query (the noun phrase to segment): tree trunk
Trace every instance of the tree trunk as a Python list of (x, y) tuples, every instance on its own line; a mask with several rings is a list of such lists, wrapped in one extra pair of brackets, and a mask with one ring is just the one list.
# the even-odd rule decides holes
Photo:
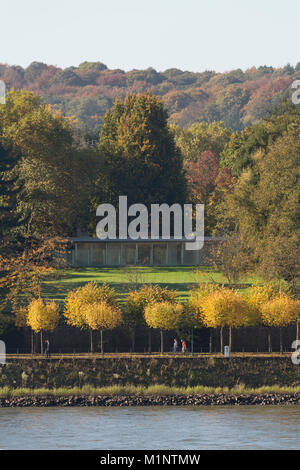
[(163, 353), (164, 346), (163, 341), (163, 330), (160, 331), (161, 341), (161, 353)]
[(41, 347), (41, 354), (43, 354), (43, 333), (41, 329), (40, 333), (40, 337)]
[(268, 337), (268, 348), (270, 354), (272, 352), (271, 339), (271, 333), (269, 330)]
[[(296, 326), (296, 341), (299, 341), (299, 322), (297, 319)], [(298, 345), (298, 343), (295, 344)]]
[(212, 353), (213, 345), (213, 330), (214, 329), (210, 328), (210, 332), (209, 347), (209, 352)]
[(100, 332), (100, 344), (101, 354), (104, 355), (103, 344), (103, 330), (101, 327)]
[(131, 344), (132, 352), (134, 352), (135, 348), (135, 330), (133, 327), (131, 330)]
[(151, 330), (149, 327), (148, 332), (148, 352), (151, 353), (152, 349), (151, 342), (152, 344), (151, 338), (152, 340), (151, 335)]
[(279, 330), (280, 338), (280, 352), (281, 354), (283, 353), (283, 349), (282, 334), (282, 329), (280, 326)]
[(229, 350), (231, 353), (232, 345), (232, 328), (230, 325), (229, 330)]
[(220, 330), (220, 348), (222, 354), (223, 352), (223, 327), (221, 327)]
[(91, 353), (95, 352), (93, 350), (93, 331), (94, 330), (90, 329), (90, 351)]
[(34, 354), (34, 334), (32, 329), (31, 332), (31, 353)]

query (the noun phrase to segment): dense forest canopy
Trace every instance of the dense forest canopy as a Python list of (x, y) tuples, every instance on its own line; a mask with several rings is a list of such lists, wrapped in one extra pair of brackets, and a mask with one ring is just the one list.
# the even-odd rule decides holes
[(195, 72), (183, 71), (175, 68), (160, 72), (151, 68), (126, 72), (119, 69), (110, 69), (102, 62), (83, 62), (77, 67), (69, 67), (65, 69), (39, 62), (33, 62), (25, 69), (20, 66), (0, 64), (0, 79), (4, 80), (8, 89), (12, 88), (29, 90), (43, 97), (45, 102), (52, 105), (66, 115), (74, 116), (79, 122), (98, 132), (103, 122), (106, 109), (110, 109), (116, 98), (124, 99), (127, 94), (143, 93), (147, 91), (160, 97), (169, 114), (171, 123), (177, 124), (181, 127), (187, 127), (196, 122), (204, 121), (208, 122), (223, 121), (226, 127), (236, 130), (241, 130), (259, 120), (271, 109), (281, 96), (290, 94), (290, 85), (296, 78), (300, 78), (300, 62), (294, 67), (289, 64), (282, 68), (275, 68), (267, 66), (253, 67), (244, 71), (238, 69), (223, 73), (213, 71)]

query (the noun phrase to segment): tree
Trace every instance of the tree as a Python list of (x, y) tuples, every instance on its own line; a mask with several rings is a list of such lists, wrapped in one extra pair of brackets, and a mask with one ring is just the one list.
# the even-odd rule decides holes
[(26, 322), (21, 321), (25, 310), (27, 313), (27, 306), (32, 300), (40, 297), (42, 293), (42, 283), (54, 272), (65, 267), (66, 244), (65, 240), (57, 238), (30, 239), (25, 238), (13, 244), (11, 251), (0, 254), (0, 271), (2, 274), (0, 280), (0, 288), (3, 295), (1, 299), (0, 310), (3, 309), (10, 316), (12, 321), (15, 314), (15, 324), (18, 328), (27, 326)]
[[(290, 123), (287, 131), (264, 149), (257, 150), (251, 157), (251, 164), (241, 174), (236, 183), (232, 192), (228, 194), (225, 200), (222, 225), (230, 237), (235, 237), (241, 240), (248, 250), (249, 269), (255, 270), (266, 279), (284, 279), (295, 284), (300, 275), (300, 243), (299, 206), (298, 201), (300, 193), (300, 140), (299, 135), (300, 123), (292, 120), (293, 115), (289, 117)], [(289, 119), (283, 115), (283, 121)]]
[(0, 109), (0, 140), (12, 149), (13, 154), (21, 155), (14, 170), (14, 176), (18, 182), (22, 180), (22, 193), (16, 196), (16, 214), (22, 214), (24, 221), (22, 232), (28, 236), (49, 235), (53, 236), (71, 234), (80, 226), (91, 194), (87, 194), (93, 186), (94, 171), (98, 169), (95, 149), (75, 149), (73, 137), (73, 131), (69, 120), (43, 102), (41, 98), (29, 92), (21, 91), (8, 91), (6, 99), (6, 105)]
[(271, 326), (279, 327), (280, 335), (280, 352), (283, 353), (282, 331), (282, 327), (285, 327), (292, 323), (297, 323), (297, 338), (298, 336), (298, 323), (300, 312), (300, 301), (292, 299), (291, 297), (286, 294), (280, 294), (267, 302), (262, 304), (261, 307), (262, 316), (263, 320), (266, 325)]
[[(266, 316), (261, 312), (265, 305), (267, 305), (270, 301), (279, 296), (284, 295), (290, 296), (290, 286), (286, 283), (280, 281), (278, 282), (268, 282), (261, 285), (255, 285), (250, 288), (246, 299), (249, 306), (250, 322), (253, 325), (258, 324), (261, 322), (268, 326), (272, 326), (270, 322), (266, 320)], [(268, 339), (268, 349), (270, 353), (272, 351), (271, 338), (271, 333), (269, 330)]]
[(25, 70), (24, 75), (24, 79), (29, 83), (35, 81), (46, 69), (47, 71), (47, 65), (41, 62), (39, 62), (33, 61)]
[[(129, 292), (124, 305), (124, 323), (130, 330), (132, 342), (132, 348), (134, 351), (135, 335), (135, 330), (138, 325), (146, 325), (145, 316), (144, 317), (146, 307), (155, 303), (166, 302), (175, 303), (178, 295), (176, 291), (171, 291), (167, 288), (163, 288), (157, 285), (150, 285), (143, 285), (140, 289)], [(149, 330), (149, 342), (148, 347), (150, 353), (151, 351), (151, 330)]]
[(136, 328), (140, 325), (145, 325), (144, 312), (145, 307), (147, 304), (145, 297), (141, 292), (137, 291), (130, 291), (126, 299), (123, 311), (124, 319), (124, 323), (128, 328), (130, 333), (131, 339), (131, 346), (133, 352), (135, 348), (135, 332)]
[(227, 167), (234, 177), (240, 177), (243, 171), (250, 167), (251, 169), (255, 162), (254, 155), (260, 150), (264, 152), (273, 143), (287, 131), (293, 125), (300, 122), (300, 113), (296, 106), (292, 105), (290, 101), (283, 101), (280, 107), (274, 107), (272, 114), (264, 118), (262, 122), (256, 123), (251, 126), (246, 128), (240, 132), (237, 132), (232, 135), (228, 144), (224, 149), (221, 156), (221, 166)]
[(214, 228), (214, 213), (210, 210), (211, 206), (209, 203), (211, 196), (215, 188), (217, 177), (220, 171), (218, 159), (214, 153), (208, 150), (201, 153), (198, 157), (196, 161), (188, 161), (185, 166), (186, 172), (186, 179), (192, 202), (195, 204), (204, 203), (206, 208), (205, 219), (205, 233), (211, 233)]
[(87, 321), (85, 313), (87, 307), (94, 304), (103, 303), (103, 302), (113, 308), (113, 309), (118, 308), (118, 304), (115, 291), (106, 284), (98, 285), (94, 280), (77, 289), (69, 292), (66, 299), (64, 315), (68, 324), (82, 329), (89, 328), (90, 330), (90, 339), (91, 341), (90, 348), (93, 353), (93, 337), (92, 333), (93, 329)]
[(113, 306), (109, 305), (106, 301), (101, 301), (103, 302), (98, 302), (86, 304), (83, 308), (83, 314), (86, 322), (89, 327), (93, 330), (100, 330), (100, 346), (101, 354), (104, 355), (103, 342), (103, 329), (112, 329), (118, 326), (122, 323), (122, 314), (120, 308)]
[(8, 292), (5, 280), (7, 269), (7, 267), (1, 263), (1, 258), (8, 255), (16, 252), (16, 242), (20, 241), (17, 233), (17, 229), (22, 222), (22, 216), (16, 212), (17, 204), (16, 198), (22, 189), (21, 185), (17, 183), (17, 179), (12, 173), (19, 160), (19, 156), (14, 156), (11, 149), (7, 150), (0, 144), (0, 254), (0, 303), (3, 302)]
[(209, 152), (215, 154), (219, 160), (220, 155), (224, 149), (230, 138), (232, 131), (226, 127), (222, 121), (209, 123), (204, 121), (193, 124), (188, 128), (182, 128), (172, 125), (171, 129), (174, 133), (176, 143), (179, 147), (186, 161), (196, 162), (199, 158), (199, 156), (205, 152)]
[(161, 352), (162, 354), (164, 349), (163, 340), (163, 330), (171, 330), (180, 326), (184, 321), (184, 309), (182, 305), (178, 303), (175, 304), (170, 302), (161, 302), (148, 305), (145, 309), (145, 319), (147, 323), (150, 328), (156, 328), (160, 329), (161, 337)]
[[(189, 296), (188, 300), (186, 304), (186, 309), (187, 313), (190, 317), (192, 322), (192, 326), (196, 328), (200, 328), (205, 326), (204, 318), (203, 313), (203, 303), (206, 297), (213, 291), (218, 288), (213, 284), (205, 283), (203, 284), (199, 284), (199, 286), (196, 290), (192, 290), (189, 292)], [(209, 346), (210, 354), (212, 351), (212, 328), (210, 328), (210, 339)]]
[(217, 269), (219, 269), (226, 278), (229, 283), (236, 283), (241, 277), (244, 274), (249, 270), (250, 262), (250, 251), (246, 244), (237, 236), (232, 235), (231, 237), (225, 238), (217, 243), (211, 250), (210, 256)]
[(42, 331), (53, 331), (58, 324), (59, 320), (59, 308), (57, 304), (53, 301), (45, 301), (45, 303), (41, 297), (37, 299), (33, 299), (28, 306), (27, 323), (36, 333), (40, 332), (41, 346), (41, 355), (43, 352), (43, 342)]
[(12, 230), (19, 226), (21, 219), (20, 215), (16, 213), (17, 204), (16, 199), (17, 194), (22, 190), (21, 185), (17, 185), (17, 178), (11, 174), (20, 159), (20, 155), (14, 155), (11, 149), (7, 150), (0, 144), (0, 243), (2, 253), (3, 253), (4, 247), (8, 245), (12, 236)]
[[(149, 208), (152, 203), (163, 203), (171, 204), (175, 202), (181, 203), (185, 202), (186, 187), (180, 150), (176, 147), (173, 136), (168, 129), (167, 120), (167, 113), (159, 98), (146, 93), (139, 95), (128, 95), (123, 102), (116, 100), (111, 110), (106, 113), (100, 135), (99, 149), (105, 161), (104, 174), (99, 175), (96, 187), (96, 197), (106, 198), (106, 202), (110, 202), (117, 205), (119, 195), (128, 195), (128, 205), (138, 202), (145, 204)], [(137, 185), (137, 181), (144, 182)]]
[(237, 328), (247, 323), (248, 313), (248, 305), (242, 295), (235, 291), (223, 288), (216, 289), (204, 298), (202, 306), (204, 323), (207, 327), (220, 328), (220, 349), (223, 353), (223, 327), (229, 327), (229, 345), (230, 351), (232, 344), (232, 328)]

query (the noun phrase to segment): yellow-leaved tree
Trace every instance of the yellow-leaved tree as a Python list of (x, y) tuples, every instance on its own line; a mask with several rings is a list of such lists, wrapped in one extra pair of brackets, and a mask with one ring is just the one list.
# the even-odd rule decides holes
[(31, 301), (28, 307), (27, 321), (27, 325), (30, 326), (35, 333), (40, 333), (41, 345), (41, 354), (43, 351), (43, 342), (42, 331), (53, 331), (58, 324), (59, 320), (59, 306), (53, 301), (45, 301), (44, 302), (42, 298), (38, 298)]
[(68, 324), (83, 329), (89, 328), (90, 332), (90, 349), (93, 353), (93, 330), (87, 322), (85, 311), (86, 307), (93, 304), (104, 302), (112, 307), (118, 307), (118, 303), (115, 290), (111, 288), (106, 284), (98, 285), (98, 282), (93, 281), (68, 293), (65, 303), (64, 315)]
[[(290, 289), (289, 284), (282, 282), (269, 282), (262, 285), (255, 285), (249, 289), (247, 297), (247, 301), (249, 306), (249, 311), (250, 315), (254, 320), (252, 324), (262, 323), (269, 327), (275, 326), (272, 322), (266, 315), (262, 313), (263, 306), (276, 297), (283, 294), (291, 298)], [(271, 335), (271, 331), (269, 328), (268, 337), (268, 348), (269, 352), (272, 352)], [(255, 318), (260, 319), (255, 323)]]
[[(193, 327), (197, 328), (206, 327), (204, 320), (203, 311), (203, 302), (206, 297), (213, 291), (219, 288), (214, 284), (206, 283), (202, 283), (204, 284), (199, 283), (199, 287), (195, 290), (190, 291), (188, 300), (186, 304), (186, 308), (187, 314), (191, 317), (192, 325)], [(209, 351), (212, 352), (212, 336), (213, 328), (210, 328), (210, 334)]]
[(178, 303), (164, 302), (156, 302), (158, 303), (149, 304), (145, 309), (145, 318), (146, 322), (150, 328), (155, 328), (160, 329), (161, 339), (161, 352), (163, 353), (164, 348), (163, 341), (163, 330), (171, 330), (180, 326), (185, 322), (185, 313), (184, 309), (182, 305)]
[[(151, 285), (144, 285), (138, 290), (134, 290), (129, 293), (125, 301), (124, 308), (124, 323), (128, 328), (131, 334), (132, 346), (132, 350), (134, 350), (135, 340), (135, 328), (140, 325), (145, 325), (145, 309), (147, 306), (155, 303), (164, 302), (176, 303), (178, 292), (167, 289), (169, 288), (149, 284)], [(151, 352), (151, 329), (149, 329), (148, 342), (148, 351)]]
[(269, 326), (279, 327), (280, 337), (280, 352), (283, 353), (282, 331), (282, 327), (285, 327), (293, 323), (297, 323), (297, 340), (299, 335), (298, 330), (298, 324), (300, 312), (300, 301), (293, 298), (286, 294), (280, 294), (265, 303), (264, 302), (261, 306), (262, 317), (265, 324)]
[(223, 331), (224, 327), (229, 327), (229, 345), (230, 351), (232, 346), (232, 328), (237, 328), (247, 324), (249, 308), (246, 301), (241, 294), (236, 291), (223, 288), (219, 288), (213, 291), (204, 298), (202, 306), (204, 323), (207, 327), (220, 328), (220, 349), (223, 353)]
[(117, 326), (121, 325), (122, 321), (122, 313), (120, 308), (116, 306), (109, 305), (106, 301), (102, 301), (84, 305), (83, 312), (87, 324), (91, 330), (100, 330), (100, 346), (101, 354), (104, 355), (103, 342), (103, 330), (116, 328)]

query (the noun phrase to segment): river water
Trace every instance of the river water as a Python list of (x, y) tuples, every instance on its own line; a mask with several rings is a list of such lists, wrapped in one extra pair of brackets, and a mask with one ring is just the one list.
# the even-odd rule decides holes
[(94, 449), (98, 450), (131, 449), (147, 449), (151, 450), (184, 449), (190, 450), (201, 449), (296, 449), (300, 447), (300, 406), (295, 405), (283, 406), (238, 406), (176, 407), (88, 408), (84, 407), (68, 408), (22, 408), (0, 409), (0, 449)]

